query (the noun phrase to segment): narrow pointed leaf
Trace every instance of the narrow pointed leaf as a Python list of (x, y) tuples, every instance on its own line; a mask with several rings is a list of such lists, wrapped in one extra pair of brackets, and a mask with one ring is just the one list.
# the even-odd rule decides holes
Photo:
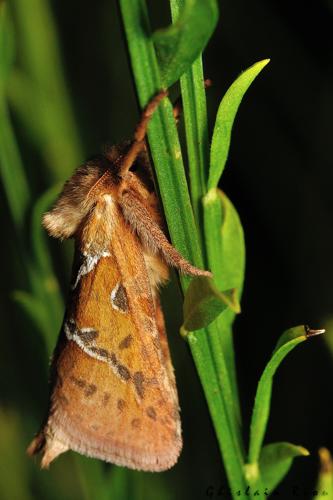
[(162, 80), (165, 87), (171, 86), (190, 66), (204, 49), (216, 25), (218, 17), (218, 8), (215, 0), (172, 0), (172, 3), (182, 7), (177, 21), (166, 28), (157, 30), (153, 35), (154, 42), (158, 59)]
[(295, 457), (302, 456), (308, 456), (309, 452), (304, 447), (291, 444), (287, 442), (270, 443), (263, 447), (260, 455), (259, 466), (262, 482), (267, 490), (271, 493), (282, 480), (289, 470)]
[(289, 352), (300, 343), (304, 341), (308, 338), (316, 334), (311, 332), (323, 332), (322, 330), (314, 331), (302, 326), (297, 326), (286, 331), (280, 338), (270, 360), (266, 366), (258, 384), (252, 416), (250, 432), (249, 463), (253, 464), (258, 462), (269, 416), (273, 379), (276, 371), (280, 364)]
[(216, 188), (224, 169), (227, 159), (230, 145), (232, 128), (236, 115), (237, 111), (245, 93), (255, 78), (268, 63), (270, 59), (266, 59), (255, 64), (242, 73), (229, 88), (223, 98), (220, 104), (217, 115), (213, 135), (210, 157), (210, 166), (208, 184), (208, 190), (212, 188)]
[(49, 339), (49, 333), (50, 327), (46, 311), (40, 301), (31, 294), (27, 292), (18, 290), (13, 293), (13, 299), (20, 305), (22, 309), (32, 321), (41, 332), (44, 335), (45, 339)]

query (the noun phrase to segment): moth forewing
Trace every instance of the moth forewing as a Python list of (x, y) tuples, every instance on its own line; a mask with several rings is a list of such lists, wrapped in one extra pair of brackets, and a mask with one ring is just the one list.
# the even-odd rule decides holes
[[(42, 467), (47, 467), (53, 459), (68, 449), (113, 463), (147, 471), (161, 471), (169, 468), (177, 461), (182, 445), (178, 400), (174, 375), (158, 295), (158, 285), (169, 277), (167, 264), (176, 266), (186, 273), (207, 275), (211, 273), (193, 267), (170, 244), (163, 233), (157, 199), (152, 189), (144, 140), (148, 119), (165, 93), (162, 92), (149, 104), (137, 129), (133, 143), (111, 148), (102, 156), (80, 168), (66, 184), (54, 207), (44, 218), (44, 225), (52, 236), (63, 238), (75, 236), (75, 258), (71, 292), (61, 333), (52, 363), (51, 397), (46, 422), (27, 450), (31, 454), (43, 451)], [(138, 168), (135, 173), (129, 170), (135, 160)]]
[(181, 448), (180, 423), (174, 377), (167, 367), (170, 362), (168, 350), (161, 348), (159, 334), (156, 322), (156, 313), (141, 244), (136, 236), (124, 221), (120, 210), (105, 193), (98, 201), (81, 233), (77, 248), (87, 260), (92, 257), (91, 252), (99, 257), (91, 271), (82, 275), (72, 294), (65, 320), (62, 334), (65, 339), (65, 347), (54, 361), (56, 374), (48, 421), (42, 432), (45, 440), (45, 457), (42, 465), (47, 466), (50, 459), (54, 459), (57, 451), (62, 452), (69, 448), (84, 454), (129, 467), (145, 470), (161, 470), (171, 467), (177, 459)]

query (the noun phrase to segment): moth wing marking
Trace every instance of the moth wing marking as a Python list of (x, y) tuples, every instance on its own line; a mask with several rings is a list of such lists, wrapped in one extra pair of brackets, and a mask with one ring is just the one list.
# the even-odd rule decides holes
[[(154, 471), (165, 470), (176, 462), (182, 446), (178, 402), (173, 373), (169, 368), (170, 359), (168, 349), (161, 346), (160, 333), (157, 328), (157, 318), (141, 246), (137, 238), (116, 212), (113, 205), (112, 239), (109, 239), (109, 256), (98, 261), (92, 271), (83, 275), (72, 294), (68, 310), (68, 318), (57, 354), (53, 362), (53, 390), (48, 420), (41, 434), (44, 440), (44, 467), (58, 454), (68, 448), (103, 460), (137, 469)], [(119, 282), (125, 288), (128, 305), (128, 314), (124, 314), (111, 306), (110, 295)], [(100, 249), (105, 242), (104, 234), (99, 234), (103, 225), (110, 224), (101, 217), (99, 227), (94, 229)], [(84, 343), (81, 335), (97, 331), (93, 339)], [(90, 237), (91, 228), (87, 227), (86, 235)], [(104, 353), (113, 366), (105, 360)], [(132, 342), (126, 342), (129, 335)]]

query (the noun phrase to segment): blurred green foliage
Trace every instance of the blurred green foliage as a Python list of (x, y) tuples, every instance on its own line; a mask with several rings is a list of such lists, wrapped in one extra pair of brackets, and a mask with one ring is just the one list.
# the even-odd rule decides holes
[[(172, 344), (180, 393), (185, 446), (179, 465), (164, 474), (145, 474), (111, 466), (70, 453), (62, 457), (46, 473), (25, 456), (25, 449), (41, 421), (47, 398), (47, 359), (53, 349), (62, 318), (64, 290), (68, 281), (70, 248), (63, 249), (56, 243), (47, 243), (39, 222), (41, 213), (50, 205), (60, 186), (48, 187), (67, 178), (77, 165), (107, 141), (116, 142), (131, 135), (138, 116), (115, 3), (104, 0), (94, 7), (86, 1), (66, 3), (43, 0), (0, 2), (0, 161), (3, 190), (1, 209), (5, 243), (2, 255), (5, 265), (2, 282), (4, 300), (0, 307), (2, 322), (0, 444), (0, 497), (6, 499), (91, 499), (206, 498), (209, 490), (216, 497), (220, 486), (227, 486), (202, 392), (184, 343), (175, 335), (181, 323), (181, 297), (175, 283), (163, 293), (170, 338)], [(332, 277), (330, 223), (333, 217), (330, 194), (331, 157), (329, 127), (332, 105), (330, 85), (332, 63), (326, 34), (333, 19), (330, 7), (319, 1), (310, 13), (302, 6), (304, 18), (323, 27), (321, 37), (310, 42), (293, 15), (298, 5), (286, 10), (284, 3), (256, 1), (251, 7), (240, 0), (221, 2), (222, 19), (208, 48), (204, 74), (214, 81), (208, 101), (214, 104), (214, 115), (218, 100), (242, 68), (267, 54), (273, 61), (269, 83), (259, 83), (257, 94), (253, 91), (238, 119), (231, 154), (232, 169), (224, 175), (223, 188), (239, 206), (249, 249), (248, 277), (236, 345), (241, 388), (237, 389), (231, 327), (235, 315), (229, 309), (218, 319), (222, 340), (211, 331), (212, 346), (225, 352), (225, 369), (230, 381), (218, 380), (218, 391), (223, 386), (235, 405), (231, 415), (241, 414), (236, 393), (240, 392), (247, 424), (257, 381), (278, 334), (288, 325), (305, 321), (317, 323), (333, 314), (329, 292)], [(320, 343), (310, 347), (283, 368), (268, 430), (268, 440), (301, 442), (313, 452), (319, 444), (330, 445), (332, 429), (329, 410), (321, 417), (320, 407), (330, 408), (331, 391), (317, 389), (320, 381), (331, 373), (331, 360)], [(199, 128), (205, 121), (206, 109), (195, 83), (203, 70), (200, 59), (182, 78), (185, 124), (189, 123), (194, 101), (200, 114), (186, 131), (190, 172), (195, 189), (191, 191), (195, 216), (200, 220), (200, 199), (205, 194), (203, 182), (208, 133)], [(297, 465), (282, 489), (287, 499), (295, 483), (308, 499), (315, 480), (315, 465)], [(228, 243), (230, 236), (223, 240), (225, 254), (236, 261), (241, 274), (219, 285), (220, 290), (233, 287), (235, 278), (241, 291), (245, 256), (234, 256), (232, 250), (243, 245), (240, 222), (231, 234), (242, 241)], [(180, 46), (186, 46), (178, 31), (169, 30), (157, 36), (165, 62), (165, 82), (176, 81), (178, 62), (168, 58), (168, 40), (177, 35)], [(283, 474), (289, 469), (291, 456), (301, 455), (278, 441), (279, 449), (262, 448), (266, 462), (280, 460)], [(149, 12), (156, 29), (169, 24), (168, 1), (158, 8), (149, 2)], [(221, 209), (220, 201), (214, 213), (223, 222), (239, 219), (234, 209)], [(217, 148), (211, 151), (218, 169), (218, 158), (227, 156)], [(230, 202), (223, 194), (217, 197), (226, 207)], [(185, 27), (191, 22), (192, 12), (187, 9)], [(225, 274), (218, 267), (215, 271), (222, 283)], [(198, 48), (193, 46), (190, 58), (198, 56)], [(217, 21), (214, 7), (211, 12), (213, 27)], [(277, 483), (264, 471), (270, 486)], [(201, 180), (192, 177), (202, 167)], [(213, 231), (206, 217), (206, 234)], [(52, 265), (61, 282), (59, 287)], [(175, 16), (177, 2), (172, 1)], [(205, 34), (199, 43), (209, 40)], [(230, 147), (226, 140), (220, 147)], [(20, 310), (13, 298), (24, 307)], [(209, 105), (209, 118), (214, 118)], [(214, 2), (206, 2), (210, 10)], [(187, 2), (191, 9), (196, 2)]]

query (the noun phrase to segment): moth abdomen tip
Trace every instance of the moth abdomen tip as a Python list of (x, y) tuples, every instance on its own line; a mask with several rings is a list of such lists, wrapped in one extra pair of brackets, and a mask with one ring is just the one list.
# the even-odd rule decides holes
[(66, 445), (56, 439), (57, 438), (46, 437), (43, 430), (32, 440), (26, 451), (29, 456), (33, 456), (42, 453), (42, 459), (41, 457), (40, 467), (43, 469), (48, 469), (52, 461), (59, 455), (63, 453), (69, 449)]
[(45, 445), (45, 438), (43, 433), (39, 433), (32, 441), (28, 447), (26, 451), (29, 456), (32, 456), (38, 453), (42, 450)]

